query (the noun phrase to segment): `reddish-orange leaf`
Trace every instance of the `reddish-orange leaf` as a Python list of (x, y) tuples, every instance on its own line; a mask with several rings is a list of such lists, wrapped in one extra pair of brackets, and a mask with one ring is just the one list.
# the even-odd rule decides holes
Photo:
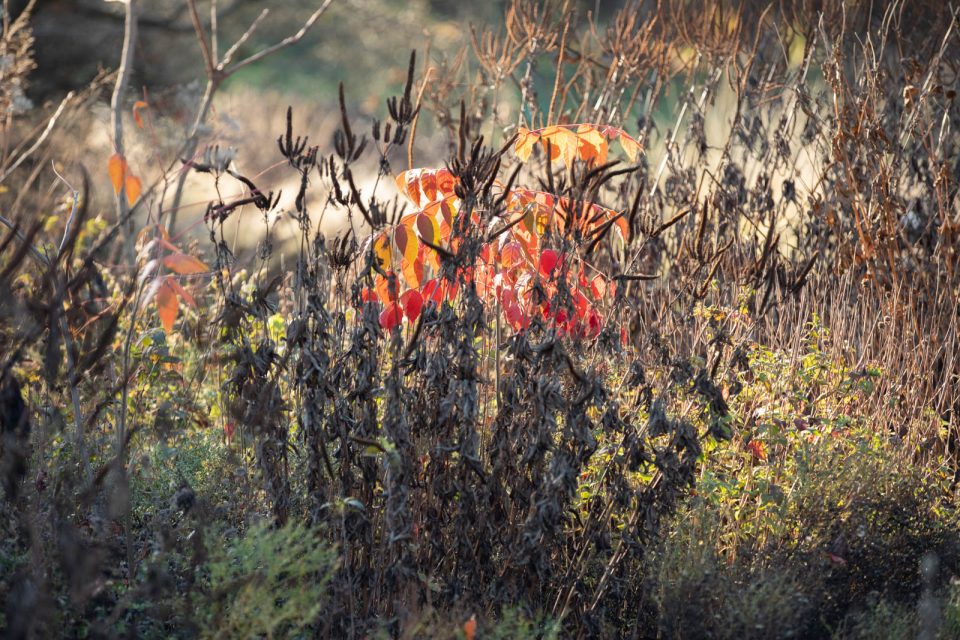
[(466, 640), (475, 640), (475, 637), (477, 625), (476, 617), (471, 615), (471, 618), (464, 623), (463, 628), (464, 635)]
[(181, 275), (189, 275), (203, 273), (209, 271), (209, 267), (199, 259), (184, 253), (173, 253), (163, 257), (163, 264), (169, 269)]
[(505, 244), (501, 250), (500, 259), (501, 266), (505, 269), (510, 269), (522, 263), (523, 261), (523, 249), (519, 241), (513, 241)]
[(116, 194), (119, 194), (124, 185), (127, 168), (126, 162), (123, 156), (115, 152), (108, 160), (108, 174), (112, 185)]
[(747, 447), (755, 461), (765, 461), (767, 458), (766, 448), (763, 442), (759, 440), (751, 440), (747, 445)]
[[(375, 279), (375, 290), (379, 298), (384, 304), (396, 301), (399, 294), (398, 290), (399, 284), (396, 279), (392, 271), (386, 271), (387, 276), (394, 276), (391, 278), (382, 276), (378, 274)], [(394, 280), (392, 286), (390, 284), (390, 279)]]
[(183, 288), (175, 278), (168, 278), (167, 283), (171, 286), (178, 297), (189, 306), (196, 307), (196, 302), (192, 295)]
[(143, 128), (144, 124), (141, 113), (141, 109), (142, 110), (148, 107), (148, 105), (145, 101), (139, 100), (134, 103), (132, 110), (133, 118), (138, 128)]
[(132, 207), (140, 197), (142, 185), (140, 178), (139, 178), (128, 173), (125, 180), (125, 191), (128, 205)]
[(166, 333), (171, 333), (177, 318), (179, 310), (179, 304), (175, 288), (171, 285), (172, 277), (168, 276), (159, 287), (156, 294), (156, 302), (158, 314)]
[(423, 297), (420, 292), (415, 289), (410, 289), (403, 294), (400, 299), (400, 305), (402, 306), (404, 314), (410, 322), (415, 321), (420, 315), (423, 304)]
[(607, 159), (608, 151), (608, 144), (607, 139), (594, 125), (582, 124), (577, 127), (578, 147), (579, 158), (590, 164), (597, 165), (605, 163)]
[(455, 197), (455, 188), (457, 181), (447, 168), (435, 169), (427, 169), (421, 168), (406, 171), (398, 175), (395, 180), (399, 190), (405, 195), (418, 207), (425, 207), (429, 204), (448, 197)]
[(389, 331), (398, 326), (402, 320), (403, 316), (402, 310), (398, 304), (394, 302), (387, 305), (385, 309), (381, 313), (379, 317), (379, 322), (382, 328)]
[(540, 273), (545, 277), (549, 277), (555, 268), (559, 260), (557, 254), (553, 250), (545, 249), (541, 254), (539, 264)]

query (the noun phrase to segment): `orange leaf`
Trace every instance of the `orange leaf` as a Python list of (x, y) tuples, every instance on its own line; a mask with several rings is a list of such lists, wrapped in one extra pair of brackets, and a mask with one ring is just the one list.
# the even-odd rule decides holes
[(140, 100), (135, 102), (132, 109), (133, 118), (137, 126), (142, 129), (144, 124), (140, 111), (148, 107), (148, 104), (144, 101)]
[(639, 142), (627, 134), (621, 132), (619, 138), (620, 146), (633, 163), (635, 162), (642, 148)]
[(578, 145), (578, 149), (579, 157), (589, 164), (598, 165), (605, 163), (607, 159), (608, 151), (608, 145), (607, 138), (598, 130), (592, 125), (586, 124), (582, 124), (577, 127)]
[(576, 133), (565, 127), (561, 126), (553, 126), (542, 129), (540, 133), (541, 141), (546, 149), (549, 141), (550, 156), (550, 160), (553, 161), (559, 158), (565, 166), (570, 166), (577, 156), (579, 144), (579, 139)]
[(124, 185), (127, 169), (127, 165), (123, 156), (115, 152), (108, 160), (108, 174), (116, 194), (119, 194)]
[(184, 253), (175, 253), (167, 255), (163, 259), (163, 264), (169, 269), (181, 275), (190, 275), (209, 271), (209, 267), (199, 259)]
[[(394, 275), (391, 287), (390, 279), (378, 274), (374, 281), (375, 287), (375, 291), (380, 300), (385, 304), (391, 302), (395, 302), (398, 298), (398, 290), (399, 286)], [(385, 271), (389, 277), (393, 275), (393, 271)]]
[(171, 285), (172, 277), (168, 276), (159, 287), (156, 294), (156, 300), (158, 315), (167, 334), (171, 333), (177, 318), (179, 310), (179, 303), (175, 288)]
[(125, 191), (129, 207), (132, 207), (138, 199), (141, 193), (142, 184), (139, 178), (128, 173), (125, 182)]
[(417, 259), (411, 261), (405, 258), (401, 260), (401, 271), (408, 286), (412, 288), (419, 288), (420, 284), (423, 279), (424, 266), (424, 262)]
[(167, 281), (169, 285), (173, 288), (177, 296), (184, 302), (190, 306), (196, 307), (196, 302), (192, 295), (183, 288), (176, 279), (170, 277)]
[(532, 131), (519, 127), (519, 135), (513, 150), (524, 163), (529, 157), (535, 143), (538, 139), (545, 148), (549, 148), (551, 161), (561, 160), (567, 167), (577, 157), (589, 164), (601, 164), (606, 162), (610, 141), (618, 139), (621, 147), (631, 161), (635, 161), (642, 149), (639, 142), (616, 127), (585, 124), (555, 125)]
[(425, 207), (430, 204), (449, 197), (455, 197), (456, 179), (447, 168), (435, 169), (417, 168), (406, 171), (396, 176), (395, 181), (399, 190), (405, 195), (418, 207)]

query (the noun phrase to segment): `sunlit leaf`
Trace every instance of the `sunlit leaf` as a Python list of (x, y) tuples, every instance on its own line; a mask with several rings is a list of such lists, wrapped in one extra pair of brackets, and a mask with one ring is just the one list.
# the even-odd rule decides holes
[[(386, 273), (388, 277), (385, 277), (378, 274), (375, 278), (375, 290), (381, 302), (385, 304), (397, 301), (399, 294), (398, 290), (399, 285), (393, 272), (389, 270)], [(393, 282), (391, 287), (390, 283), (391, 279)]]
[(386, 330), (389, 331), (398, 326), (401, 322), (403, 317), (403, 313), (400, 306), (395, 302), (386, 305), (385, 309), (381, 313), (379, 317), (379, 322), (381, 327)]
[(390, 240), (386, 233), (380, 233), (374, 238), (373, 245), (374, 254), (378, 261), (380, 269), (386, 271), (391, 268), (392, 258), (392, 250)]
[(165, 267), (181, 275), (192, 275), (209, 271), (209, 267), (199, 259), (184, 253), (173, 253), (163, 257), (163, 263)]
[(196, 302), (192, 295), (183, 288), (175, 278), (168, 278), (167, 283), (181, 300), (190, 306), (196, 308)]
[(578, 153), (581, 160), (593, 165), (599, 165), (607, 162), (608, 148), (608, 143), (607, 139), (594, 125), (582, 124), (577, 127), (578, 145)]
[(416, 320), (420, 315), (423, 304), (423, 297), (419, 291), (415, 289), (410, 289), (403, 294), (400, 299), (400, 304), (407, 319), (412, 322)]
[(107, 169), (110, 180), (116, 194), (119, 194), (124, 185), (127, 168), (126, 162), (123, 156), (115, 152), (108, 160)]
[(156, 293), (156, 304), (159, 317), (167, 334), (171, 333), (177, 318), (179, 310), (179, 303), (175, 288), (171, 285), (172, 277), (168, 276), (167, 278), (163, 279)]
[(545, 277), (549, 277), (553, 272), (556, 267), (559, 260), (557, 254), (552, 250), (548, 249), (544, 249), (541, 254), (539, 264), (540, 273)]
[(141, 179), (128, 173), (125, 180), (125, 191), (128, 205), (132, 207), (140, 197), (142, 186)]
[(537, 141), (541, 138), (538, 133), (527, 129), (521, 126), (518, 130), (518, 137), (514, 147), (514, 151), (518, 157), (522, 162), (527, 162)]
[(521, 127), (514, 148), (515, 154), (525, 163), (528, 159), (537, 140), (549, 151), (551, 161), (561, 160), (567, 167), (577, 158), (593, 165), (605, 163), (608, 156), (609, 142), (615, 139), (619, 140), (621, 148), (631, 161), (635, 161), (642, 149), (638, 141), (618, 128), (607, 126), (602, 127), (588, 123), (555, 125), (532, 131)]
[(419, 168), (406, 171), (398, 175), (395, 180), (398, 189), (418, 207), (425, 207), (431, 203), (436, 202), (445, 198), (455, 197), (455, 188), (458, 181), (447, 168), (433, 169)]
[(438, 221), (434, 218), (421, 213), (416, 215), (416, 229), (419, 237), (434, 245), (439, 245), (441, 240), (440, 237), (440, 227)]

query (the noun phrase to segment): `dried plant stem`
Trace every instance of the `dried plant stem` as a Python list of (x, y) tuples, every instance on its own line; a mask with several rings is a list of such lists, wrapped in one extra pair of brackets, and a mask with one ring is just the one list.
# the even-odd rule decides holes
[[(137, 20), (138, 0), (127, 0), (125, 14), (124, 40), (114, 88), (111, 100), (111, 116), (114, 140), (114, 149), (117, 154), (124, 157), (123, 122), (123, 98), (126, 90), (131, 69), (137, 29)], [(116, 196), (117, 220), (124, 220), (128, 219), (129, 206), (123, 184)], [(124, 226), (125, 240), (124, 245), (128, 258), (133, 256), (133, 238), (134, 232), (132, 219)]]
[(18, 156), (16, 160), (14, 161), (0, 173), (0, 184), (27, 159), (46, 141), (66, 107), (72, 100), (75, 94), (71, 90), (61, 101), (58, 107), (48, 121), (44, 129), (31, 146)]

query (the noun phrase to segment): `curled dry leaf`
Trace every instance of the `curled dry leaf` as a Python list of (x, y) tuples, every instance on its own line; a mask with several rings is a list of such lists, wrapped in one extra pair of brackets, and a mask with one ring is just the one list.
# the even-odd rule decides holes
[(132, 109), (132, 113), (134, 121), (138, 128), (144, 128), (144, 122), (142, 116), (141, 111), (148, 108), (148, 104), (144, 101), (140, 100), (135, 102)]

